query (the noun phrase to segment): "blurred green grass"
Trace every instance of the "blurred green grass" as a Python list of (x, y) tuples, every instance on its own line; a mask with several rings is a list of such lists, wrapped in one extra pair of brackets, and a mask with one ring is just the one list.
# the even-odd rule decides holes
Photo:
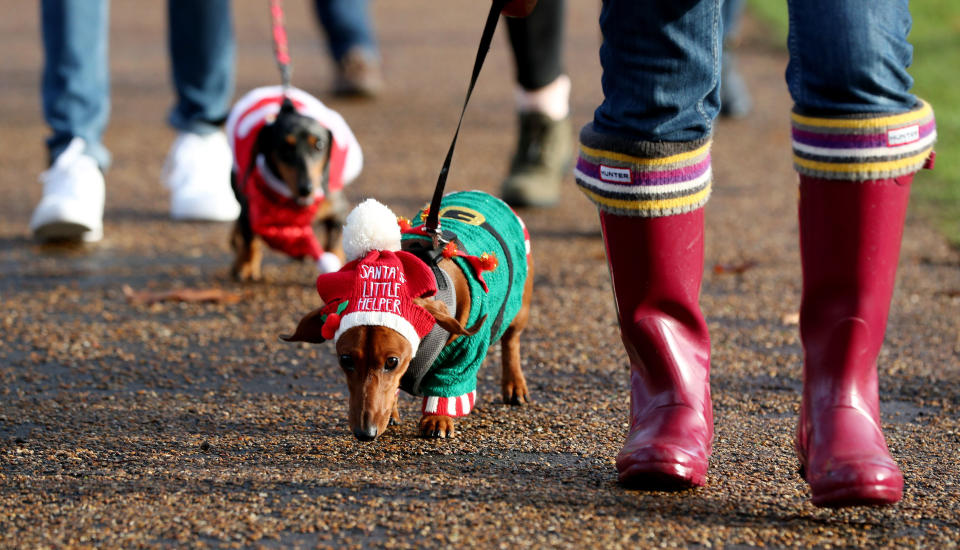
[[(938, 135), (936, 167), (932, 172), (925, 172), (918, 176), (913, 187), (912, 208), (921, 215), (929, 216), (938, 229), (945, 234), (954, 246), (960, 246), (960, 69), (960, 3), (956, 0), (925, 0), (910, 4), (914, 22), (909, 39), (914, 46), (914, 62), (909, 71), (915, 81), (914, 92), (931, 103), (935, 111)], [(772, 35), (778, 44), (785, 45), (788, 22), (786, 1), (748, 0), (748, 8), (753, 15), (770, 27)]]

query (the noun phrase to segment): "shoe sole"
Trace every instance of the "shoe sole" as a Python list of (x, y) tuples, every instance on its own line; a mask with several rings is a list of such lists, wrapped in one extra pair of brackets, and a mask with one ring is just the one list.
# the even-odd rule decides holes
[(811, 500), (812, 504), (819, 507), (834, 508), (857, 506), (881, 506), (894, 504), (902, 498), (902, 490), (883, 485), (869, 485), (838, 488), (824, 494), (813, 494)]
[(544, 200), (531, 200), (531, 199), (514, 196), (507, 194), (502, 194), (502, 200), (512, 207), (521, 208), (544, 208), (556, 206), (560, 202), (560, 197), (552, 198)]
[(171, 213), (170, 218), (175, 221), (182, 222), (199, 222), (220, 223), (235, 222), (239, 216), (234, 216), (230, 217), (222, 216), (197, 215), (179, 214), (175, 215)]
[(512, 207), (523, 208), (547, 208), (555, 206), (561, 201), (561, 193), (560, 189), (565, 175), (569, 170), (571, 166), (569, 162), (567, 166), (559, 177), (560, 185), (558, 185), (555, 194), (538, 198), (531, 196), (524, 191), (521, 185), (509, 185), (505, 182), (501, 184), (500, 195), (502, 200)]
[(238, 219), (240, 212), (240, 206), (235, 201), (232, 205), (226, 204), (218, 204), (211, 208), (211, 203), (228, 200), (226, 198), (210, 197), (187, 199), (181, 199), (171, 198), (169, 213), (171, 219), (176, 221), (199, 222), (232, 222)]
[(239, 207), (235, 209), (216, 211), (199, 208), (176, 207), (170, 209), (170, 218), (176, 221), (195, 222), (233, 222), (238, 219), (240, 211)]
[(699, 472), (694, 468), (671, 462), (643, 462), (632, 464), (619, 473), (619, 482), (626, 487), (631, 488), (661, 490), (683, 490), (703, 486), (705, 482), (705, 473)]
[(102, 230), (97, 231), (92, 229), (86, 225), (78, 223), (61, 221), (62, 222), (53, 222), (42, 225), (34, 229), (33, 234), (35, 238), (43, 242), (95, 242), (102, 239)]
[[(811, 484), (811, 503), (816, 506), (827, 508), (836, 508), (856, 506), (881, 506), (894, 504), (902, 499), (902, 487), (893, 487), (886, 485), (876, 484), (872, 485), (859, 485), (835, 488), (826, 492), (817, 492)], [(805, 466), (801, 463), (798, 469), (799, 476), (810, 485)]]

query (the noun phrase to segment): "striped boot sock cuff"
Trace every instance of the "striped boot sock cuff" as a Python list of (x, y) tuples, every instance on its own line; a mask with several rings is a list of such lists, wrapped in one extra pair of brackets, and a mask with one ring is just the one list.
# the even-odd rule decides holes
[(580, 151), (575, 173), (576, 180), (581, 189), (601, 210), (612, 214), (643, 217), (661, 217), (685, 213), (704, 207), (711, 192), (710, 137), (688, 142), (644, 142), (598, 133), (590, 123), (586, 125), (580, 132)]
[(916, 172), (927, 164), (937, 137), (933, 110), (928, 103), (920, 100), (916, 108), (903, 113), (891, 115), (863, 115), (827, 118), (802, 115), (795, 110), (791, 115), (794, 165), (799, 174), (826, 179), (860, 181), (892, 178)]
[(476, 389), (467, 394), (459, 396), (449, 397), (428, 396), (423, 398), (422, 415), (442, 415), (452, 417), (460, 417), (467, 416), (473, 408), (476, 398)]

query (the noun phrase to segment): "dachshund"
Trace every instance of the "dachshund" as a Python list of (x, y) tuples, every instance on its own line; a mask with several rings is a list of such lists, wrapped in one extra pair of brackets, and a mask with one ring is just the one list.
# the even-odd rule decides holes
[(486, 193), (471, 191), (444, 196), (439, 216), (449, 242), (438, 251), (424, 227), (425, 211), (421, 211), (416, 223), (395, 216), (387, 207), (370, 198), (350, 213), (344, 231), (344, 248), (349, 262), (338, 272), (318, 276), (317, 289), (325, 304), (303, 317), (292, 335), (283, 337), (286, 341), (319, 343), (334, 339), (339, 364), (349, 387), (349, 425), (357, 439), (370, 442), (399, 420), (397, 405), (399, 389), (424, 398), (418, 433), (424, 437), (453, 437), (456, 418), (468, 415), (476, 400), (476, 375), (492, 341), (501, 341), (501, 390), (504, 403), (520, 405), (531, 400), (521, 365), (519, 339), (529, 320), (533, 281), (529, 237), (523, 222), (505, 203)]
[[(359, 174), (363, 156), (355, 137), (341, 117), (308, 94), (295, 88), (266, 87), (252, 90), (233, 107), (227, 121), (227, 133), (235, 160), (230, 182), (242, 209), (230, 237), (235, 256), (231, 271), (235, 279), (246, 281), (261, 279), (261, 241), (295, 259), (312, 258), (321, 273), (336, 271), (342, 264), (341, 229), (349, 208), (342, 188)], [(314, 224), (320, 228), (324, 237), (321, 244), (314, 231)]]

